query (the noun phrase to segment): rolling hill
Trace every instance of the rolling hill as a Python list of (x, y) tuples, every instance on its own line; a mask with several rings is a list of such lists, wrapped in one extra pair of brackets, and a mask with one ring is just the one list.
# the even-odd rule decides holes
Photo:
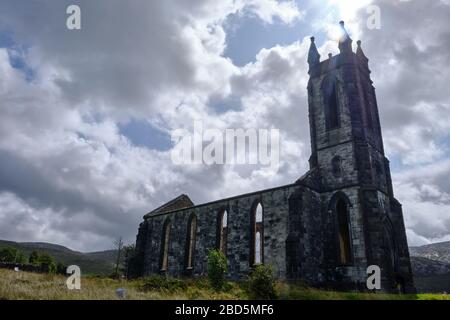
[(117, 253), (113, 250), (109, 250), (97, 252), (85, 253), (75, 251), (63, 246), (49, 243), (33, 242), (16, 242), (0, 240), (0, 249), (7, 247), (12, 247), (16, 248), (24, 253), (27, 258), (33, 250), (42, 253), (49, 253), (58, 262), (60, 262), (66, 265), (77, 265), (80, 267), (83, 274), (93, 274), (108, 275), (112, 273)]

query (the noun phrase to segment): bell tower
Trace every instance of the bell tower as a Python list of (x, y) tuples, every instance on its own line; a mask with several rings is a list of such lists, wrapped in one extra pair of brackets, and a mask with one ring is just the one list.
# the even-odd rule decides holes
[(383, 291), (394, 291), (399, 287), (405, 291), (414, 291), (409, 255), (401, 205), (394, 197), (390, 172), (389, 162), (384, 153), (383, 142), (375, 90), (370, 75), (369, 62), (358, 40), (356, 52), (352, 51), (353, 42), (341, 20), (340, 25), (339, 54), (335, 56), (329, 55), (327, 60), (320, 61), (320, 56), (312, 36), (308, 59), (310, 79), (308, 85), (308, 93), (311, 146), (310, 168), (317, 178), (323, 204), (324, 239), (326, 251), (324, 266), (330, 270), (330, 282), (336, 277), (346, 278), (349, 282), (365, 284), (367, 265), (378, 265), (382, 270)]
[[(329, 187), (338, 188), (347, 185), (357, 184), (370, 185), (392, 196), (392, 187), (390, 179), (388, 162), (384, 155), (383, 143), (375, 91), (371, 81), (368, 60), (361, 47), (361, 41), (357, 41), (357, 50), (355, 54), (352, 50), (352, 40), (344, 27), (344, 21), (340, 25), (342, 34), (339, 43), (340, 54), (334, 56), (330, 54), (327, 60), (320, 62), (320, 56), (315, 44), (315, 39), (311, 37), (311, 45), (308, 57), (310, 80), (308, 86), (312, 155), (310, 161), (311, 169), (318, 166), (328, 172), (323, 177), (323, 183)], [(355, 159), (345, 157), (349, 151)], [(333, 154), (332, 160), (327, 158)]]

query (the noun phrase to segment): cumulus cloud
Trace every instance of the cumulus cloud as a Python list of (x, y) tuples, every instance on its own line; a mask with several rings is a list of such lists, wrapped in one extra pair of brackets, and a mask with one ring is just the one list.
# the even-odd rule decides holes
[(291, 23), (298, 19), (302, 18), (304, 14), (298, 7), (295, 1), (285, 1), (281, 2), (274, 0), (249, 0), (244, 2), (244, 12), (246, 7), (248, 11), (252, 12), (262, 20), (268, 23), (273, 23), (275, 17), (285, 23)]
[[(0, 24), (0, 31), (12, 37), (13, 45), (0, 50), (0, 85), (2, 117), (0, 121), (0, 160), (0, 193), (3, 202), (10, 202), (10, 206), (2, 206), (1, 234), (13, 240), (33, 240), (58, 242), (79, 250), (93, 250), (108, 247), (113, 238), (122, 235), (131, 242), (144, 213), (180, 193), (190, 190), (194, 200), (203, 201), (232, 192), (234, 184), (245, 181), (250, 189), (252, 181), (220, 166), (206, 167), (173, 167), (169, 153), (136, 146), (120, 133), (119, 124), (134, 118), (145, 119), (164, 131), (191, 125), (194, 119), (200, 119), (214, 127), (224, 128), (233, 125), (209, 115), (210, 109), (207, 103), (211, 96), (224, 97), (231, 93), (231, 77), (242, 72), (223, 56), (226, 36), (222, 25), (229, 14), (255, 14), (269, 24), (277, 17), (282, 23), (290, 23), (300, 13), (292, 2), (266, 1), (260, 4), (244, 1), (201, 1), (191, 2), (175, 1), (153, 2), (144, 1), (132, 6), (119, 1), (79, 1), (82, 12), (82, 31), (72, 32), (65, 29), (65, 9), (70, 1), (32, 1), (25, 3), (0, 3), (4, 18)], [(33, 216), (15, 232), (10, 227), (28, 214)], [(208, 193), (204, 187), (214, 181), (218, 191)], [(12, 59), (22, 58), (22, 67), (13, 67)], [(236, 126), (242, 127), (240, 115), (234, 115)]]

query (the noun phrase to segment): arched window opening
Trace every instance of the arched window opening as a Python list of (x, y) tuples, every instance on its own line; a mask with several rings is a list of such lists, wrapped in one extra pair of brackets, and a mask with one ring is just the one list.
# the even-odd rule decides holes
[(161, 261), (160, 268), (161, 266), (161, 271), (166, 271), (168, 267), (168, 255), (170, 239), (170, 231), (171, 223), (169, 219), (168, 218), (164, 224), (162, 236), (161, 249)]
[(256, 208), (256, 210), (255, 217), (256, 215), (255, 221), (257, 224), (260, 223), (262, 223), (263, 219), (263, 212), (261, 204), (258, 204)]
[(261, 234), (258, 230), (256, 233), (255, 242), (255, 264), (261, 264)]
[(226, 254), (227, 243), (228, 225), (228, 215), (226, 210), (225, 210), (220, 214), (219, 219), (219, 227), (218, 231), (219, 233), (218, 237), (219, 241), (219, 249), (225, 256)]
[(262, 206), (259, 202), (255, 208), (252, 215), (252, 244), (251, 265), (259, 264), (263, 263), (264, 259), (264, 249), (263, 236), (264, 232), (263, 227), (263, 210)]
[(335, 177), (340, 177), (342, 173), (342, 160), (339, 156), (335, 156), (332, 160), (332, 164), (331, 162), (332, 168), (332, 172)]
[(193, 268), (193, 259), (195, 247), (196, 233), (197, 220), (195, 215), (192, 215), (189, 221), (188, 227), (187, 250), (187, 268), (189, 269)]
[(347, 205), (343, 199), (339, 199), (336, 205), (337, 218), (338, 222), (338, 228), (339, 248), (340, 256), (339, 254), (340, 263), (344, 265), (350, 264), (352, 259), (351, 250), (351, 243), (348, 214), (348, 210)]
[(337, 87), (335, 80), (328, 80), (325, 84), (323, 94), (324, 94), (326, 125), (327, 130), (337, 129), (340, 125), (339, 116), (340, 113), (339, 108), (339, 99)]

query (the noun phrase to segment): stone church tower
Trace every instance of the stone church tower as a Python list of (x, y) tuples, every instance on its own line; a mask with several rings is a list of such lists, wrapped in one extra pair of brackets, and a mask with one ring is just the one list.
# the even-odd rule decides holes
[(131, 265), (132, 276), (143, 276), (151, 274), (164, 274), (174, 276), (195, 276), (207, 273), (207, 251), (214, 248), (222, 251), (227, 259), (230, 280), (246, 277), (255, 265), (262, 263), (274, 266), (278, 278), (288, 280), (300, 279), (312, 286), (347, 290), (351, 289), (366, 290), (367, 267), (374, 264), (381, 268), (382, 292), (415, 292), (414, 287), (401, 204), (394, 198), (388, 158), (385, 157), (376, 97), (370, 76), (367, 58), (358, 41), (356, 54), (352, 49), (352, 41), (341, 22), (342, 35), (339, 44), (340, 53), (322, 62), (312, 37), (308, 56), (309, 72), (308, 95), (311, 144), (310, 170), (293, 184), (196, 205), (186, 195), (182, 195), (146, 214), (139, 228), (136, 243), (136, 254)]
[[(329, 238), (329, 247), (325, 249), (325, 263), (347, 265), (362, 266), (361, 271), (357, 268), (347, 269), (347, 272), (364, 273), (367, 265), (379, 265), (382, 269), (383, 287), (399, 286), (408, 292), (413, 290), (411, 269), (401, 204), (394, 198), (388, 158), (385, 157), (379, 116), (375, 90), (371, 82), (368, 60), (361, 47), (361, 41), (358, 40), (356, 54), (352, 50), (352, 40), (344, 28), (344, 22), (340, 22), (342, 35), (339, 41), (340, 54), (333, 56), (322, 62), (312, 36), (308, 59), (310, 80), (308, 86), (309, 112), (312, 154), (310, 160), (310, 168), (316, 177), (321, 194), (325, 237)], [(341, 235), (352, 234), (353, 240)], [(339, 228), (337, 239), (334, 229)], [(347, 215), (346, 210), (355, 213)], [(334, 254), (338, 250), (339, 255)]]

